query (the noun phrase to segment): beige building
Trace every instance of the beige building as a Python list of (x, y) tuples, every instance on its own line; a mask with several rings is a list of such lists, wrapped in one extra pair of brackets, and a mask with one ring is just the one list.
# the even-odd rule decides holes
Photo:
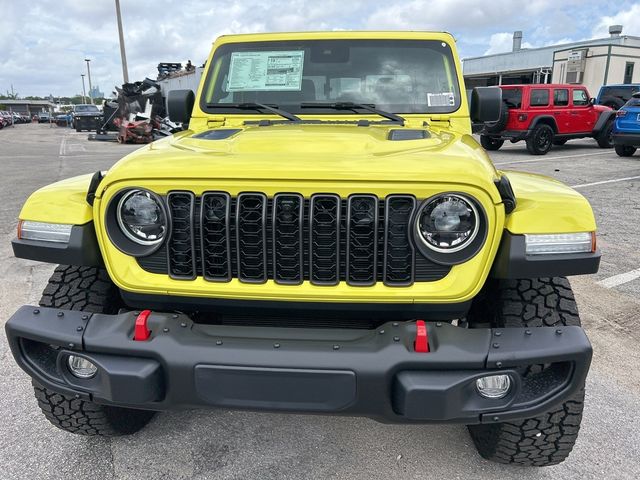
[(620, 37), (622, 44), (593, 45), (576, 48), (559, 49), (554, 52), (552, 83), (576, 83), (586, 85), (591, 95), (596, 95), (602, 85), (640, 83), (640, 37)]
[(561, 45), (554, 45), (537, 48), (522, 48), (522, 31), (514, 32), (512, 52), (508, 52), (463, 59), (463, 72), (467, 89), (477, 86), (542, 83), (568, 83), (585, 85), (593, 96), (597, 95), (601, 86), (628, 83), (640, 83), (640, 37), (622, 36), (622, 26), (614, 25), (609, 28), (610, 37), (583, 41)]

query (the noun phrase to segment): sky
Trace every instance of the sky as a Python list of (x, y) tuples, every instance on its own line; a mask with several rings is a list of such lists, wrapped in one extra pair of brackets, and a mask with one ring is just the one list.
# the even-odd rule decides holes
[[(523, 30), (523, 47), (530, 48), (608, 36), (608, 25), (620, 24), (624, 26), (623, 35), (640, 35), (640, 2), (624, 1), (554, 0), (265, 0), (121, 0), (121, 4), (129, 77), (131, 81), (156, 77), (158, 62), (174, 62), (202, 64), (207, 57), (214, 39), (221, 34), (284, 31), (329, 30), (425, 30), (450, 31), (456, 38), (461, 58), (511, 51), (513, 30)], [(107, 94), (123, 82), (114, 0), (0, 0), (0, 94), (14, 89), (20, 96), (71, 96), (82, 92), (81, 73), (86, 73), (85, 58), (91, 58), (91, 82)]]

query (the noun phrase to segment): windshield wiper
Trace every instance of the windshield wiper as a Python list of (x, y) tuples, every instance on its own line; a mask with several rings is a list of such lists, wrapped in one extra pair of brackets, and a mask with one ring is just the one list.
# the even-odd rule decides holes
[(368, 104), (348, 102), (329, 102), (325, 103), (321, 102), (306, 102), (301, 104), (301, 108), (326, 108), (338, 110), (352, 110), (350, 111), (365, 110), (371, 112), (398, 123), (404, 126), (405, 120), (404, 118), (393, 113), (384, 111), (376, 108), (374, 104)]
[(281, 109), (276, 105), (269, 105), (252, 102), (247, 102), (245, 103), (213, 103), (205, 105), (209, 108), (233, 108), (249, 110), (265, 110), (283, 117), (291, 121), (300, 122), (302, 119), (291, 113)]

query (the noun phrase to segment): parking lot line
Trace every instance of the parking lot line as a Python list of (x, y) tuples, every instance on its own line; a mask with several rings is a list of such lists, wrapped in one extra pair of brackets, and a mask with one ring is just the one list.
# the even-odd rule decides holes
[(575, 189), (606, 184), (619, 182), (632, 180), (636, 179), (640, 179), (640, 175), (636, 176), (614, 179), (601, 181), (589, 183), (573, 185), (570, 186)]
[(494, 166), (513, 164), (535, 162), (564, 159), (582, 157), (588, 156), (603, 155), (611, 153), (608, 151), (606, 152), (600, 152), (569, 155), (562, 156), (550, 157), (545, 156), (543, 157), (537, 156), (533, 158), (525, 160), (517, 160), (501, 162), (494, 162)]
[(640, 277), (640, 268), (624, 273), (613, 276), (597, 282), (598, 284), (607, 288), (611, 288), (627, 283)]

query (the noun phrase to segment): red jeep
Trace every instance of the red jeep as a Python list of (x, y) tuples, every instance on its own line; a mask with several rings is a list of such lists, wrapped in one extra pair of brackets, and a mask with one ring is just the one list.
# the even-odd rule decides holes
[(507, 139), (513, 143), (525, 139), (528, 152), (535, 155), (545, 155), (553, 145), (562, 145), (568, 140), (578, 138), (593, 137), (601, 148), (612, 148), (611, 132), (615, 113), (610, 107), (594, 104), (594, 99), (590, 97), (586, 87), (580, 85), (556, 84), (533, 84), (529, 85), (513, 85), (501, 86), (503, 103), (500, 119), (496, 122), (485, 124), (480, 137), (482, 146), (487, 150), (498, 150)]

